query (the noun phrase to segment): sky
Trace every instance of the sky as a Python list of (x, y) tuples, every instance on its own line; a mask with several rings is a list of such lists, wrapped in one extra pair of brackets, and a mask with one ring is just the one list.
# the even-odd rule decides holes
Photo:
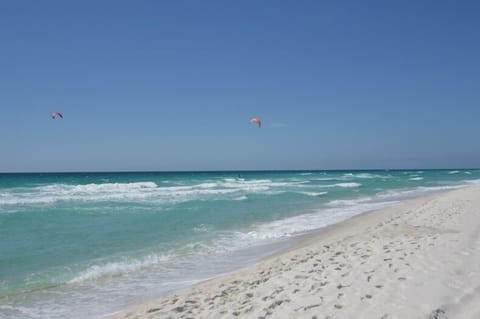
[[(7, 0), (0, 2), (0, 172), (88, 171), (267, 170), (438, 168), (480, 168), (480, 2), (476, 1), (109, 1), (41, 1)], [(262, 129), (248, 122), (254, 116), (262, 118)], [(64, 119), (50, 119), (53, 111), (63, 112)]]

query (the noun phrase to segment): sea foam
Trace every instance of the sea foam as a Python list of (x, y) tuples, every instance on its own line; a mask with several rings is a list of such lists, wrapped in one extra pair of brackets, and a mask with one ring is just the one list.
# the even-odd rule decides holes
[(424, 177), (417, 177), (419, 176), (410, 178), (408, 179), (414, 181), (419, 181), (424, 179)]
[(105, 264), (93, 265), (67, 282), (69, 284), (78, 284), (83, 282), (116, 277), (135, 272), (150, 267), (164, 263), (171, 259), (172, 256), (151, 254), (142, 258), (142, 259), (107, 263)]
[(359, 187), (363, 184), (352, 182), (346, 182), (344, 183), (339, 183), (332, 185), (335, 186), (345, 188), (354, 188)]

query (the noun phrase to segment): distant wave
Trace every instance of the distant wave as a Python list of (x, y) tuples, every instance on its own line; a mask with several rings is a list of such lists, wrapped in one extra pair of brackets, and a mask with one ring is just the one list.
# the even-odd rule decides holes
[(457, 170), (452, 170), (454, 171), (449, 171), (448, 174), (457, 174), (461, 172)]
[(413, 178), (409, 178), (409, 180), (415, 181), (419, 181), (424, 179), (424, 177), (411, 177)]
[(206, 232), (210, 230), (211, 228), (211, 226), (205, 224), (201, 224), (193, 228), (193, 231), (199, 233)]
[(232, 200), (239, 201), (243, 201), (248, 199), (248, 197), (244, 195), (242, 196), (236, 197)]
[(354, 188), (359, 187), (363, 184), (352, 182), (346, 182), (344, 183), (339, 183), (332, 185), (335, 186), (345, 188)]
[[(307, 180), (284, 180), (273, 181), (269, 179), (243, 180), (243, 179), (228, 178), (223, 180), (213, 181), (207, 181), (196, 184), (186, 185), (166, 185), (162, 183), (161, 187), (153, 181), (125, 183), (98, 183), (74, 185), (68, 184), (57, 184), (43, 185), (29, 188), (13, 189), (0, 193), (0, 205), (40, 205), (74, 201), (83, 202), (132, 202), (166, 204), (173, 204), (187, 201), (198, 200), (245, 200), (248, 194), (257, 193), (272, 195), (290, 191), (297, 192), (299, 188), (321, 188), (330, 187), (353, 188), (360, 187), (361, 183), (351, 182), (345, 182), (323, 185), (309, 185)], [(312, 190), (305, 194), (311, 196), (319, 196), (325, 193)]]
[(359, 174), (352, 174), (354, 178), (369, 179), (373, 179), (380, 178), (384, 179), (386, 178), (390, 178), (393, 176), (389, 175), (383, 175), (367, 173), (361, 173)]
[(135, 199), (141, 199), (146, 197), (159, 187), (153, 182), (138, 182), (134, 183), (112, 183), (90, 184), (80, 185), (58, 184), (44, 185), (26, 189), (16, 189), (11, 192), (0, 193), (0, 205), (15, 205), (38, 204), (47, 204), (62, 201), (72, 201), (70, 200), (87, 201), (116, 200)]
[(45, 185), (29, 188), (14, 189), (0, 192), (0, 205), (19, 205), (50, 204), (58, 202), (75, 201), (81, 201), (85, 202), (96, 201), (106, 201), (129, 202), (174, 203), (192, 200), (212, 199), (213, 198), (223, 199), (225, 195), (237, 193), (252, 193), (265, 192), (269, 190), (273, 187), (280, 187), (299, 184), (300, 182), (289, 183), (287, 182), (273, 182), (270, 180), (255, 180), (249, 181), (233, 179), (225, 179), (227, 180), (216, 182), (206, 182), (190, 185), (168, 186), (163, 184), (160, 186), (153, 182), (113, 183), (87, 184), (83, 185), (55, 184)]
[(304, 194), (310, 196), (316, 197), (324, 195), (328, 193), (329, 192), (301, 192), (301, 194)]

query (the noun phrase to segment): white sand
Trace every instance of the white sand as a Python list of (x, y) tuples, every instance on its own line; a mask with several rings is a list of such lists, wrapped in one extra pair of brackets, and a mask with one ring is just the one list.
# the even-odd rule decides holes
[(111, 318), (359, 318), (480, 318), (480, 188), (466, 188), (422, 198), (390, 208), (365, 214), (341, 223), (327, 231), (309, 238), (296, 248), (258, 263), (250, 267), (196, 285), (189, 289), (116, 314)]

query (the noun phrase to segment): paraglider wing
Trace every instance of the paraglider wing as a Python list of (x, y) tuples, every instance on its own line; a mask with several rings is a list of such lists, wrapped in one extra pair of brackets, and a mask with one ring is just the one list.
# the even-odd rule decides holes
[(59, 112), (53, 112), (52, 115), (52, 119), (54, 119), (58, 117), (62, 118), (63, 120), (63, 115)]
[(253, 123), (257, 124), (260, 129), (261, 127), (261, 122), (260, 118), (256, 117), (253, 118), (252, 119), (251, 117), (250, 122)]

